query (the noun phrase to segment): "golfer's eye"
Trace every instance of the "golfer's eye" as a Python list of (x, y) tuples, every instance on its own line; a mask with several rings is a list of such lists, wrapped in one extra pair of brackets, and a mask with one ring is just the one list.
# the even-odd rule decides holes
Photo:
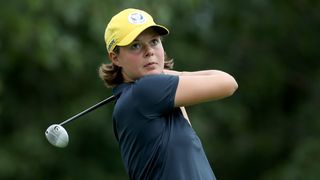
[(156, 38), (151, 40), (151, 45), (154, 46), (158, 45), (160, 41), (160, 39)]
[(141, 47), (142, 46), (138, 43), (134, 43), (130, 45), (130, 50), (139, 50)]

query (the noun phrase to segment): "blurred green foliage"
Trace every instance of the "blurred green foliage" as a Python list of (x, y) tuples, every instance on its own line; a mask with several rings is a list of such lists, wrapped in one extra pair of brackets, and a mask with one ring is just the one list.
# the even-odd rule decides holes
[(44, 137), (44, 131), (51, 124), (60, 122), (103, 99), (111, 94), (111, 90), (105, 88), (97, 73), (98, 66), (107, 60), (103, 36), (105, 26), (112, 15), (127, 7), (141, 8), (151, 13), (158, 23), (165, 25), (170, 29), (170, 35), (164, 39), (164, 43), (167, 54), (175, 59), (175, 69), (188, 71), (217, 68), (228, 72), (238, 80), (239, 90), (231, 98), (187, 108), (194, 128), (200, 137), (218, 179), (311, 180), (320, 178), (320, 117), (317, 113), (320, 106), (320, 33), (320, 1), (273, 1), (187, 0), (165, 1), (129, 0), (125, 1), (77, 0), (29, 0), (23, 1), (13, 0), (1, 3), (0, 13), (0, 179), (128, 179), (123, 167), (112, 129), (112, 104), (107, 105), (67, 126), (71, 140), (67, 149), (58, 149), (51, 146)]

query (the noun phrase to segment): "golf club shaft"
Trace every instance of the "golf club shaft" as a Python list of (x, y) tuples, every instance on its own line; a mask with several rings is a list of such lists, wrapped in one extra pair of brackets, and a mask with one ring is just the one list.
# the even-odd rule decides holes
[(114, 100), (115, 98), (115, 96), (113, 95), (104, 100), (98, 103), (83, 111), (66, 120), (59, 124), (60, 125), (62, 126), (78, 118), (83, 115), (88, 113), (98, 108), (99, 107), (104, 105)]

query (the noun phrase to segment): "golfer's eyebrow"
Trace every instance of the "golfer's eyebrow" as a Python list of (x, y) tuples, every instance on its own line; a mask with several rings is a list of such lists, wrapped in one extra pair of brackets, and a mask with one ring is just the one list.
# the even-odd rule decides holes
[[(139, 41), (141, 41), (141, 37), (138, 36), (137, 38), (132, 41), (132, 43)], [(160, 36), (161, 37), (159, 34), (155, 33), (155, 34), (151, 36), (151, 39), (155, 38)]]

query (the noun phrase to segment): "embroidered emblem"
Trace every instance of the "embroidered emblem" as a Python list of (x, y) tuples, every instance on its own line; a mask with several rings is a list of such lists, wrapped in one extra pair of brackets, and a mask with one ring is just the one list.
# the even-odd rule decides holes
[(129, 22), (133, 24), (142, 24), (146, 22), (146, 19), (144, 15), (138, 12), (134, 12), (134, 13), (129, 14), (128, 19)]
[(109, 51), (110, 51), (115, 42), (115, 40), (113, 38), (112, 40), (109, 44), (107, 48), (108, 50)]

